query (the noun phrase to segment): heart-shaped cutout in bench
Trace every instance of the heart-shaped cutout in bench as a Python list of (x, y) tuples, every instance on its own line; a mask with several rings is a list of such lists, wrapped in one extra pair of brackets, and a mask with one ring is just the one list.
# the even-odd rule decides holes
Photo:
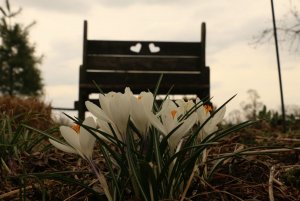
[(154, 43), (150, 43), (149, 45), (149, 49), (151, 53), (156, 53), (160, 52), (160, 47), (155, 45)]
[(130, 51), (137, 53), (139, 53), (141, 51), (142, 45), (141, 43), (136, 43), (136, 44), (130, 47)]

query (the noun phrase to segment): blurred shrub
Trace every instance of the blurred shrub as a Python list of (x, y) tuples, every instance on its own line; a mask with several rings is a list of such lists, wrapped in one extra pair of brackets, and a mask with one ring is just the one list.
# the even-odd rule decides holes
[(39, 151), (48, 144), (47, 139), (42, 135), (34, 131), (23, 126), (24, 124), (37, 129), (50, 132), (50, 131), (55, 132), (55, 123), (51, 116), (51, 104), (46, 104), (42, 101), (36, 98), (23, 98), (7, 96), (0, 96), (0, 178), (7, 174), (15, 174), (18, 169), (22, 169), (22, 156), (34, 152)]
[[(52, 115), (51, 110), (51, 105), (44, 102), (37, 98), (31, 97), (25, 98), (6, 96), (0, 96), (0, 116), (1, 120), (4, 116), (7, 116), (13, 118), (15, 123), (22, 123), (41, 130), (45, 130), (52, 126), (54, 122), (51, 115)], [(18, 126), (12, 125), (13, 128)]]

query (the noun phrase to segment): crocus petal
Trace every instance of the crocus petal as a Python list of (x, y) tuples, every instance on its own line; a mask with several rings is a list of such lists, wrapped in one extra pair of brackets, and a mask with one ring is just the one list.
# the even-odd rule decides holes
[(139, 132), (144, 133), (146, 129), (144, 128), (148, 125), (147, 124), (148, 119), (145, 119), (143, 115), (145, 113), (141, 104), (137, 103), (136, 104), (132, 104), (132, 109), (130, 113), (131, 113), (131, 119), (134, 124), (139, 131)]
[(109, 93), (105, 95), (101, 94), (99, 96), (99, 101), (102, 109), (106, 114), (109, 117), (111, 117), (111, 114), (109, 109), (110, 99), (117, 93), (113, 92), (109, 92)]
[[(98, 119), (96, 120), (100, 130), (108, 134), (109, 135), (113, 136), (113, 134), (107, 122), (100, 119)], [(99, 135), (101, 135), (100, 133)]]
[(207, 111), (206, 110), (203, 105), (201, 106), (197, 109), (198, 120), (200, 124), (204, 123), (207, 119), (208, 118), (210, 117), (210, 113)]
[(154, 99), (153, 94), (150, 92), (141, 92), (140, 94), (141, 98), (142, 96), (141, 101), (143, 105), (145, 110), (150, 111), (152, 110)]
[[(79, 141), (81, 149), (81, 152), (89, 159), (93, 158), (92, 157), (92, 154), (96, 138), (86, 129), (82, 127), (80, 129), (79, 137)], [(88, 126), (92, 128), (96, 128), (96, 125), (94, 120), (93, 117), (88, 117), (83, 121), (83, 125), (84, 125)]]
[(184, 114), (191, 110), (194, 106), (195, 105), (193, 101), (192, 100), (184, 101), (183, 99), (179, 99), (175, 101), (177, 102), (176, 103), (179, 107), (182, 112), (180, 112)]
[(161, 117), (162, 121), (162, 123), (166, 129), (168, 134), (170, 132), (174, 129), (174, 128), (178, 126), (179, 122), (178, 122), (176, 117), (174, 118), (169, 114), (165, 115), (164, 113)]
[(219, 111), (208, 121), (204, 127), (204, 130), (206, 134), (210, 134), (214, 132), (218, 129), (217, 124), (218, 124), (222, 121), (226, 111), (226, 108), (224, 107)]
[(175, 151), (178, 144), (180, 140), (183, 136), (185, 133), (181, 134), (183, 133), (179, 133), (175, 132), (170, 136), (168, 143), (169, 141), (169, 146), (171, 151), (173, 152)]
[(226, 110), (226, 107), (225, 106), (219, 110), (214, 116), (213, 118), (215, 123), (216, 121), (217, 125), (219, 123), (223, 120)]
[[(99, 119), (97, 119), (97, 123), (99, 127), (100, 130), (105, 133), (111, 136), (114, 136), (112, 131), (110, 127), (107, 122), (103, 121)], [(115, 132), (118, 139), (120, 140), (122, 139), (118, 131), (117, 130), (116, 126), (113, 124), (110, 125), (113, 127), (114, 132)], [(105, 138), (102, 134), (97, 132), (96, 135), (100, 138), (108, 142), (110, 142), (107, 138), (106, 136)]]
[(147, 113), (152, 111), (153, 104), (154, 98), (152, 93), (150, 92), (141, 92), (138, 97), (138, 98), (133, 97), (135, 96), (131, 96), (131, 110), (130, 115), (131, 113), (131, 118), (133, 122), (137, 128), (141, 133), (146, 133), (148, 129), (150, 124), (149, 121), (147, 114)]
[(128, 97), (123, 94), (117, 93), (115, 97), (111, 100), (110, 107), (112, 121), (114, 122), (121, 133), (123, 135), (125, 135), (129, 118), (130, 108), (130, 101)]
[(80, 135), (73, 130), (73, 129), (67, 126), (60, 126), (60, 131), (62, 135), (67, 142), (72, 147), (78, 151), (80, 151), (79, 136)]
[(168, 132), (161, 122), (160, 121), (156, 115), (155, 116), (152, 112), (148, 112), (150, 113), (147, 113), (147, 115), (151, 124), (157, 129), (165, 135), (169, 134), (168, 133)]
[(170, 99), (169, 98), (165, 100), (162, 105), (161, 109), (157, 114), (158, 116), (163, 114), (165, 113), (169, 113), (170, 110), (177, 109), (177, 107), (175, 103)]
[(170, 137), (169, 144), (172, 151), (174, 151), (182, 138), (186, 136), (186, 135), (190, 130), (193, 126), (197, 120), (197, 115), (195, 113), (190, 116), (190, 117), (183, 121), (183, 122), (179, 128), (175, 131), (174, 132)]
[(126, 97), (127, 95), (129, 99), (132, 95), (133, 97), (133, 94), (130, 88), (128, 87), (126, 87), (125, 90), (124, 94)]
[(96, 117), (104, 121), (112, 123), (112, 121), (102, 109), (95, 104), (89, 101), (86, 101), (85, 104), (87, 108), (89, 111), (90, 112)]
[(187, 133), (194, 125), (196, 123), (197, 119), (197, 116), (194, 112), (191, 116), (184, 120), (183, 124), (181, 125), (183, 126), (180, 126), (177, 132)]
[(203, 130), (204, 128), (205, 136), (206, 136), (216, 131), (217, 130), (217, 126), (216, 125), (211, 123), (212, 122), (206, 122), (208, 123), (204, 126)]
[[(144, 108), (144, 106), (142, 102), (142, 98), (140, 99), (135, 98), (137, 97), (132, 96), (131, 99), (131, 111), (130, 113), (131, 119), (136, 127), (139, 131), (141, 133), (145, 134), (148, 128), (149, 124), (149, 120), (146, 114), (146, 108)], [(151, 111), (150, 109), (149, 112)]]
[(51, 139), (49, 139), (50, 143), (56, 147), (57, 148), (61, 150), (62, 151), (69, 153), (75, 153), (77, 154), (78, 152), (76, 150), (69, 146), (59, 143), (58, 142)]

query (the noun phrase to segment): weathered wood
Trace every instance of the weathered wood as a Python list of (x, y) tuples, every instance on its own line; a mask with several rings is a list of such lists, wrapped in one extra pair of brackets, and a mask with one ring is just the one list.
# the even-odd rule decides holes
[[(109, 54), (118, 55), (116, 54), (125, 55), (165, 55), (182, 56), (186, 55), (187, 56), (199, 56), (203, 50), (201, 42), (171, 42), (149, 41), (116, 41), (94, 40), (87, 40), (87, 55), (94, 54)], [(149, 46), (151, 43), (160, 48), (160, 51), (155, 53), (150, 53)], [(130, 48), (140, 43), (141, 45), (141, 53), (136, 53), (130, 50)]]
[[(87, 72), (87, 77), (90, 79), (85, 83), (81, 83), (80, 88), (81, 88), (90, 92), (98, 92), (92, 81), (94, 80), (97, 83), (99, 83), (99, 85), (104, 92), (112, 91), (122, 91), (123, 93), (125, 87), (127, 86), (136, 91), (143, 91), (148, 89), (152, 91), (154, 90), (160, 74), (154, 73), (101, 73)], [(201, 74), (164, 74), (159, 90), (160, 93), (164, 94), (174, 85), (172, 93), (181, 94), (194, 94), (199, 90), (203, 88), (208, 88), (209, 80), (206, 73)]]
[[(105, 93), (111, 91), (124, 92), (125, 87), (130, 87), (134, 94), (149, 90), (153, 92), (160, 75), (164, 74), (158, 93), (160, 95), (166, 94), (174, 84), (171, 95), (196, 95), (202, 99), (210, 97), (210, 71), (205, 62), (205, 48), (206, 30), (204, 22), (201, 28), (201, 42), (181, 42), (159, 41), (122, 41), (100, 40), (89, 40), (87, 36), (87, 21), (84, 22), (83, 47), (83, 60), (79, 72), (79, 100), (75, 102), (75, 108), (79, 110), (79, 118), (83, 120), (86, 109), (84, 102), (89, 99), (90, 94), (99, 92), (97, 88), (93, 83), (94, 80)], [(149, 47), (152, 46), (152, 53)]]
[(176, 71), (195, 71), (199, 72), (201, 68), (200, 69), (201, 58), (196, 56), (190, 57), (168, 57), (158, 56), (154, 57), (146, 56), (141, 56), (137, 57), (133, 56), (126, 56), (120, 55), (104, 56), (87, 56), (86, 65), (87, 63), (88, 70), (121, 70), (128, 71), (126, 70), (145, 71), (171, 71), (169, 72)]

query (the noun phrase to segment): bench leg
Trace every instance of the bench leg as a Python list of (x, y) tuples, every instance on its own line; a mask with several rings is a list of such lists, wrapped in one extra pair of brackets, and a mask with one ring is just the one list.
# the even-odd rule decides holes
[(78, 117), (80, 120), (84, 120), (85, 119), (85, 115), (86, 109), (85, 102), (88, 98), (88, 95), (84, 93), (80, 93), (78, 104)]
[(85, 111), (84, 110), (80, 108), (78, 111), (78, 117), (80, 120), (84, 120), (85, 116)]

